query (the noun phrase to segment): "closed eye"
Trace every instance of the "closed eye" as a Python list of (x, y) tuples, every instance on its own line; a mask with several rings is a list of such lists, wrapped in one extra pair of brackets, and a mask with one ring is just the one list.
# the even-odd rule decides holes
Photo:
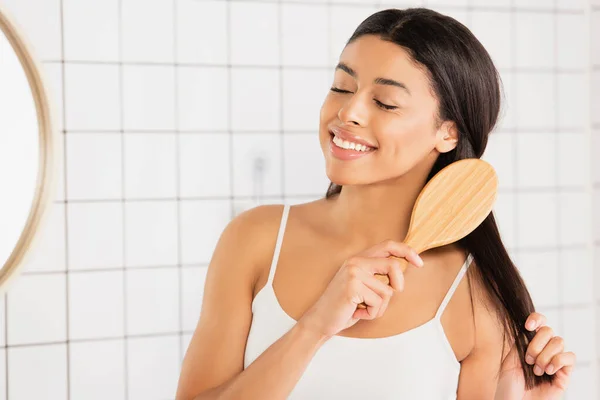
[[(397, 106), (393, 106), (385, 104), (375, 99), (374, 98), (374, 102), (381, 108), (387, 110), (393, 110), (398, 108)], [(352, 93), (352, 92), (334, 87), (331, 87), (331, 91), (339, 93)]]
[(393, 106), (382, 103), (377, 100), (374, 100), (377, 105), (387, 110), (391, 110), (399, 108), (397, 106)]

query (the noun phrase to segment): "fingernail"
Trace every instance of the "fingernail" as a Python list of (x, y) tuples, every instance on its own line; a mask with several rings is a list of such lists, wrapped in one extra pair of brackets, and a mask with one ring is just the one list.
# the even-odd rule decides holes
[(421, 259), (423, 258), (418, 257), (418, 262), (420, 267), (422, 267), (424, 264), (423, 260)]
[(554, 370), (554, 366), (551, 364), (547, 366), (546, 371), (548, 374), (552, 374)]
[(529, 321), (527, 324), (526, 328), (529, 330), (533, 330), (535, 327), (535, 321)]
[(530, 355), (526, 355), (526, 360), (527, 364), (532, 365), (534, 362), (534, 358)]
[(533, 369), (535, 375), (541, 376), (543, 372), (543, 370), (537, 365), (535, 365), (534, 370)]

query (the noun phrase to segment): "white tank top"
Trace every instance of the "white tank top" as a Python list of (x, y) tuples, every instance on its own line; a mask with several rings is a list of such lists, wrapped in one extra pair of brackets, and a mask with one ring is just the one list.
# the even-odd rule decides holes
[[(290, 395), (287, 399), (396, 399), (443, 400), (456, 399), (460, 365), (446, 336), (441, 323), (441, 315), (473, 258), (470, 253), (436, 313), (434, 318), (406, 332), (383, 338), (356, 338), (340, 336), (333, 336), (318, 350)], [(248, 367), (258, 356), (295, 325), (296, 321), (281, 308), (272, 286), (290, 206), (285, 204), (268, 280), (252, 302), (253, 317), (245, 351), (244, 368)]]

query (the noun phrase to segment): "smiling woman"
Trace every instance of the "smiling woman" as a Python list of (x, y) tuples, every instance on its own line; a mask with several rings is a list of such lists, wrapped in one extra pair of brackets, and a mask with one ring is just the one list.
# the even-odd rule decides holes
[[(403, 241), (407, 236), (412, 210), (424, 186), (444, 167), (463, 159), (482, 157), (501, 110), (501, 79), (487, 51), (466, 27), (454, 19), (428, 9), (390, 9), (377, 12), (361, 23), (347, 42), (334, 71), (333, 82), (320, 110), (319, 140), (331, 185), (323, 199), (292, 206), (261, 206), (237, 216), (222, 233), (209, 265), (200, 319), (184, 359), (177, 399), (350, 398), (379, 399), (559, 399), (568, 382), (575, 355), (564, 352), (563, 343), (535, 312), (532, 299), (500, 236), (493, 212), (471, 233), (457, 242), (418, 254)], [(405, 258), (412, 266), (403, 272), (398, 261), (391, 256)], [(390, 286), (374, 278), (374, 274), (388, 275)]]
[(49, 198), (51, 194), (55, 152), (50, 107), (38, 65), (23, 37), (5, 10), (0, 7), (0, 175), (0, 187), (2, 191), (0, 198), (0, 291), (8, 290), (8, 281), (15, 277), (26, 256), (30, 252), (46, 212)]

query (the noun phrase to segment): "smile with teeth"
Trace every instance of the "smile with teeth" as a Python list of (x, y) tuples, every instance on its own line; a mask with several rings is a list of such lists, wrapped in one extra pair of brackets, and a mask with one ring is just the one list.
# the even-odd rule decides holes
[(361, 152), (367, 152), (373, 150), (373, 148), (360, 144), (344, 140), (336, 136), (334, 136), (332, 142), (338, 147), (349, 150), (353, 150)]

